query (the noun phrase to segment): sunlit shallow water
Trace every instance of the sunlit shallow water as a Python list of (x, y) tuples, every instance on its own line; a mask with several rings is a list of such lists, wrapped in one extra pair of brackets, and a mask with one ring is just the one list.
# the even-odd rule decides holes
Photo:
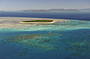
[(89, 54), (90, 50), (90, 21), (82, 21), (76, 20), (72, 20), (64, 23), (59, 23), (48, 25), (37, 25), (29, 27), (28, 26), (21, 28), (0, 28), (0, 58), (5, 59), (90, 59), (90, 52)]

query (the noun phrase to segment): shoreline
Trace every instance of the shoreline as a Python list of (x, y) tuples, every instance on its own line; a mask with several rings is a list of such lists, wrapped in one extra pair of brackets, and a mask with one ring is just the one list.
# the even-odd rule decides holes
[[(86, 21), (77, 20), (73, 20), (61, 19), (51, 19), (55, 21), (54, 23), (47, 23), (45, 22), (44, 24), (39, 22), (33, 23), (20, 23), (20, 21), (24, 21), (31, 20), (41, 19), (42, 21), (42, 18), (26, 18), (22, 17), (21, 18), (17, 17), (7, 17), (9, 18), (5, 17), (1, 17), (3, 18), (0, 18), (0, 30), (2, 30), (9, 31), (6, 29), (10, 29), (8, 30), (12, 29), (16, 31), (16, 30), (20, 30), (21, 32), (21, 30), (26, 31), (31, 31), (42, 30), (62, 30), (60, 31), (69, 30), (82, 29), (86, 29), (90, 28), (90, 25), (87, 24), (90, 24), (90, 22)], [(45, 18), (43, 18), (43, 19), (47, 19)], [(58, 29), (58, 28), (59, 28), (60, 29)]]
[[(59, 22), (64, 22), (68, 20), (62, 19), (56, 19), (42, 18), (34, 18), (20, 17), (0, 17), (0, 28), (20, 28), (25, 27), (29, 26), (27, 27), (32, 26), (45, 25), (51, 24)], [(34, 22), (28, 23), (19, 23), (22, 21), (30, 21), (31, 20), (53, 20), (53, 22), (35, 22), (33, 23)]]
[[(9, 23), (7, 24), (13, 24), (11, 23), (16, 24), (14, 23), (19, 24), (19, 23), (22, 24), (19, 22), (25, 21), (38, 20), (53, 20), (53, 22), (51, 22), (52, 23), (60, 21), (58, 22), (63, 22), (68, 20), (64, 19), (57, 19), (45, 18), (33, 18), (21, 17), (0, 17), (0, 24), (2, 24), (7, 23), (5, 24)], [(37, 23), (41, 23), (41, 22), (34, 22)], [(50, 22), (45, 22), (46, 23), (51, 23)], [(35, 23), (33, 22), (32, 22), (30, 23)], [(44, 22), (42, 22), (43, 24)]]

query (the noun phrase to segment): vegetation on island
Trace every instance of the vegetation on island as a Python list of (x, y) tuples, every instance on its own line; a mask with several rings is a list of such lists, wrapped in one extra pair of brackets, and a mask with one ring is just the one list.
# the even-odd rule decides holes
[(53, 20), (31, 20), (29, 21), (21, 21), (24, 22), (53, 22)]

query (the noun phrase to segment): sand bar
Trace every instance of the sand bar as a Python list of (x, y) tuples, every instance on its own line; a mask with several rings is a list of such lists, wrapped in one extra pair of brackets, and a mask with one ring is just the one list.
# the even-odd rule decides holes
[[(35, 26), (39, 24), (39, 25), (42, 24), (40, 25), (47, 24), (55, 23), (60, 22), (64, 22), (68, 20), (61, 19), (57, 20), (59, 19), (55, 19), (43, 18), (32, 18), (18, 17), (0, 17), (0, 28), (18, 28), (28, 26), (34, 26), (35, 24)], [(23, 21), (30, 21), (31, 20), (53, 20), (53, 22), (36, 22), (24, 23), (20, 23)]]

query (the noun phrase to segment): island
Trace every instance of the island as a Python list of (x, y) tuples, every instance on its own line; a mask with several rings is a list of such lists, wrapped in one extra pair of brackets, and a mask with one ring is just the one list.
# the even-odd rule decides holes
[(43, 18), (34, 18), (20, 17), (0, 17), (0, 28), (11, 28), (20, 29), (24, 27), (28, 27), (42, 25), (51, 25), (59, 23), (64, 23), (68, 21), (64, 19), (57, 19)]
[(25, 23), (36, 22), (53, 22), (53, 20), (31, 20), (29, 21), (22, 21), (20, 22)]

